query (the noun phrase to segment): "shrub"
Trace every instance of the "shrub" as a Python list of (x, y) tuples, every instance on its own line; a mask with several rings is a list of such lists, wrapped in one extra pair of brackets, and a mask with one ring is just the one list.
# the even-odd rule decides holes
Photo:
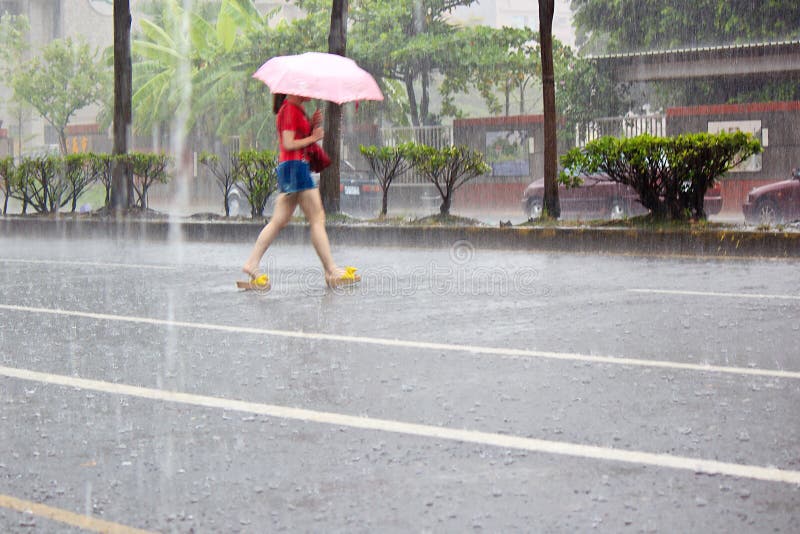
[(0, 186), (3, 189), (4, 197), (2, 212), (3, 215), (7, 214), (8, 202), (12, 185), (12, 181), (15, 171), (13, 157), (8, 156), (4, 158), (0, 158)]
[(38, 213), (54, 213), (70, 200), (63, 200), (69, 184), (65, 178), (63, 157), (58, 156), (46, 155), (22, 159), (17, 167), (12, 183), (12, 197), (22, 201), (22, 213), (25, 214), (28, 206)]
[(199, 159), (200, 163), (207, 167), (214, 176), (218, 186), (223, 195), (223, 205), (226, 218), (230, 215), (229, 196), (231, 191), (235, 185), (236, 170), (239, 165), (239, 157), (237, 152), (230, 152), (227, 157), (221, 158), (218, 155), (204, 151), (200, 154)]
[(88, 162), (89, 171), (97, 182), (98, 181), (104, 186), (105, 194), (105, 198), (104, 203), (105, 207), (109, 207), (110, 203), (111, 192), (113, 176), (113, 170), (116, 157), (110, 154), (104, 153), (90, 153)]
[(373, 173), (377, 178), (382, 190), (382, 204), (380, 215), (386, 216), (388, 208), (388, 191), (394, 179), (409, 170), (413, 165), (410, 155), (414, 145), (410, 142), (396, 146), (360, 146), (360, 151), (367, 161)]
[(559, 180), (568, 186), (581, 184), (580, 177), (598, 173), (606, 173), (611, 181), (630, 186), (638, 194), (640, 203), (657, 218), (679, 220), (690, 218), (704, 219), (703, 199), (707, 191), (723, 174), (749, 157), (762, 151), (760, 143), (749, 134), (737, 132), (714, 134), (686, 134), (673, 137), (656, 137), (646, 134), (630, 138), (603, 137), (589, 143), (585, 147), (572, 149), (561, 158), (562, 170)]
[(77, 201), (81, 194), (95, 181), (96, 177), (91, 167), (91, 158), (90, 154), (85, 153), (69, 154), (64, 159), (65, 178), (68, 186), (67, 193), (68, 197), (67, 202), (71, 201), (71, 213), (76, 212)]
[(440, 215), (448, 215), (451, 207), (453, 193), (464, 184), (478, 176), (488, 174), (491, 169), (480, 152), (474, 151), (464, 146), (448, 146), (438, 149), (425, 145), (418, 145), (408, 148), (410, 158), (415, 168), (430, 182), (435, 186), (442, 199), (440, 210)]
[(272, 193), (277, 189), (277, 176), (276, 172), (277, 162), (277, 156), (276, 152), (268, 150), (259, 151), (255, 150), (247, 150), (239, 152), (238, 159), (239, 164), (236, 169), (236, 185), (246, 197), (251, 207), (251, 217), (262, 217), (267, 201)]
[(124, 156), (131, 167), (132, 173), (134, 177), (133, 182), (133, 188), (136, 195), (135, 205), (143, 209), (148, 208), (147, 197), (148, 190), (154, 183), (159, 183), (166, 184), (169, 180), (169, 176), (166, 171), (172, 160), (168, 155), (157, 153), (141, 153), (133, 152)]

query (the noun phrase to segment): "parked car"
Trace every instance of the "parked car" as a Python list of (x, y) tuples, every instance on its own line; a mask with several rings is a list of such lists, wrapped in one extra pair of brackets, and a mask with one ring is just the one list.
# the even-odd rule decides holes
[(758, 224), (784, 223), (800, 219), (800, 168), (795, 168), (790, 179), (754, 188), (748, 194), (745, 202), (742, 207), (746, 222)]
[[(638, 195), (632, 187), (612, 181), (606, 174), (596, 174), (584, 178), (582, 186), (569, 188), (559, 183), (559, 199), (562, 215), (577, 215), (585, 217), (619, 219), (619, 218), (647, 214), (648, 210), (638, 201)], [(544, 192), (544, 179), (539, 179), (530, 184), (524, 191), (521, 203), (523, 211), (528, 217), (537, 218), (541, 216)], [(717, 184), (714, 188), (709, 189), (704, 198), (704, 208), (707, 215), (716, 215), (722, 208), (721, 187)]]
[(342, 160), (340, 168), (340, 210), (345, 213), (363, 215), (376, 215), (380, 209), (382, 197), (382, 190), (376, 178), (372, 177), (369, 172), (357, 170), (348, 160)]

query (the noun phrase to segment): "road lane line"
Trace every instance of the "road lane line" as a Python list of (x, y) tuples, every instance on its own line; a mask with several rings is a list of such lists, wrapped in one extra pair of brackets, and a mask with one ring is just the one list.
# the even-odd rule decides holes
[(490, 446), (600, 460), (613, 461), (691, 471), (696, 473), (717, 474), (781, 483), (800, 484), (800, 471), (784, 470), (776, 468), (716, 461), (670, 455), (530, 438), (525, 437), (411, 423), (260, 403), (150, 388), (0, 366), (0, 375), (10, 378), (152, 400), (241, 412), (278, 418), (414, 436), (478, 444)]
[(450, 351), (515, 358), (541, 358), (568, 361), (579, 361), (596, 364), (606, 364), (704, 372), (791, 379), (800, 379), (800, 372), (793, 371), (686, 363), (661, 360), (653, 360), (532, 350), (481, 346), (367, 337), (296, 331), (254, 328), (250, 327), (188, 322), (132, 316), (113, 315), (79, 311), (0, 304), (0, 310), (28, 313), (56, 315), (110, 321), (204, 330), (241, 334), (246, 334), (363, 344), (437, 351)]
[(715, 297), (761, 299), (792, 300), (800, 301), (800, 296), (792, 295), (762, 294), (740, 293), (710, 292), (699, 291), (679, 290), (655, 289), (634, 288), (626, 290), (629, 292), (640, 293), (649, 293), (688, 296), (706, 296)]
[(36, 516), (73, 526), (89, 531), (113, 534), (152, 534), (151, 532), (126, 526), (89, 516), (74, 513), (70, 511), (16, 498), (8, 495), (0, 494), (0, 507), (9, 509), (24, 513), (30, 513)]
[(21, 259), (0, 258), (0, 263), (14, 263), (40, 265), (62, 265), (88, 267), (113, 268), (124, 268), (147, 269), (173, 271), (177, 271), (179, 267), (166, 265), (144, 264), (126, 264), (120, 263), (98, 262), (73, 261), (67, 260), (43, 260)]

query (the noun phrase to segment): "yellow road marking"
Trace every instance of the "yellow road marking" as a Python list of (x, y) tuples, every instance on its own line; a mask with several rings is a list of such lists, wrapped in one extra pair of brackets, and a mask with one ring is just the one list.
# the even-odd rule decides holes
[(0, 494), (0, 507), (9, 509), (24, 513), (29, 513), (33, 515), (80, 528), (88, 531), (112, 534), (153, 534), (150, 532), (107, 521), (90, 516), (78, 514), (65, 510), (13, 497), (8, 495)]

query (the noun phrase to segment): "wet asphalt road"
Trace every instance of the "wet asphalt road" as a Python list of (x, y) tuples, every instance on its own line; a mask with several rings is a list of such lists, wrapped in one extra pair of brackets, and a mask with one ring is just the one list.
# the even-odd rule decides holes
[[(796, 261), (674, 259), (484, 251), (459, 242), (451, 250), (334, 247), (339, 262), (357, 265), (365, 278), (355, 290), (326, 290), (311, 247), (278, 243), (264, 260), (275, 287), (267, 294), (237, 292), (232, 285), (250, 244), (31, 241), (0, 237), (0, 378), (0, 532), (79, 532), (66, 522), (2, 505), (2, 497), (11, 497), (136, 528), (164, 532), (309, 532), (800, 532), (800, 485), (752, 475), (750, 468), (767, 467), (771, 473), (800, 472), (800, 284)], [(703, 473), (686, 465), (689, 458), (746, 466), (744, 476)], [(574, 443), (623, 454), (619, 462), (568, 448)], [(517, 437), (540, 441), (553, 449), (514, 445)], [(672, 468), (639, 452), (679, 459)], [(742, 374), (736, 369), (765, 370), (764, 375)], [(453, 438), (452, 430), (468, 430), (463, 439)], [(119, 383), (141, 389), (117, 392)], [(198, 396), (176, 398), (174, 391)]]

